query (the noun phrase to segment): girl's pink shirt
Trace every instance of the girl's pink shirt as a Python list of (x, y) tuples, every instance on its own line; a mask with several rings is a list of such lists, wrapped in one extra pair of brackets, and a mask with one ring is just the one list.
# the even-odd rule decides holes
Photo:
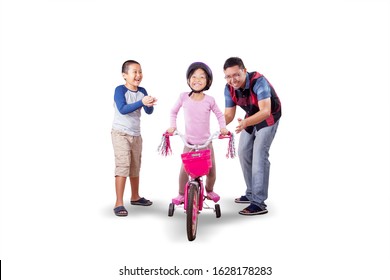
[(185, 133), (187, 142), (191, 144), (204, 144), (210, 136), (210, 112), (212, 111), (217, 118), (220, 128), (226, 128), (226, 124), (224, 115), (219, 108), (216, 103), (214, 98), (210, 96), (205, 94), (203, 99), (198, 101), (193, 100), (188, 96), (188, 92), (181, 93), (179, 98), (174, 106), (171, 110), (170, 123), (171, 127), (177, 127), (176, 121), (177, 119), (177, 115), (181, 107), (183, 107), (184, 116), (185, 124)]

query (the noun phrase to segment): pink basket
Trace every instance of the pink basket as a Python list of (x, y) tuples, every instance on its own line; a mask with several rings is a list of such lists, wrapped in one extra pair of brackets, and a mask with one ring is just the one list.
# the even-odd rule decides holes
[(211, 156), (211, 152), (208, 148), (208, 150), (204, 150), (196, 151), (191, 152), (182, 154), (181, 156), (185, 171), (192, 177), (195, 178), (201, 176), (207, 175), (209, 172), (209, 170), (212, 166)]

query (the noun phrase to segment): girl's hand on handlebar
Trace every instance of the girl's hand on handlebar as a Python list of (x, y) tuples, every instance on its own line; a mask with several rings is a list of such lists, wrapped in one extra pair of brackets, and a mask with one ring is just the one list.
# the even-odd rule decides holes
[(220, 130), (220, 134), (218, 138), (221, 139), (230, 138), (232, 137), (232, 133), (225, 128)]
[(167, 133), (172, 134), (173, 134), (176, 129), (175, 127), (172, 127), (167, 129)]
[(220, 131), (221, 134), (224, 135), (228, 135), (229, 133), (229, 131), (225, 128), (221, 128)]

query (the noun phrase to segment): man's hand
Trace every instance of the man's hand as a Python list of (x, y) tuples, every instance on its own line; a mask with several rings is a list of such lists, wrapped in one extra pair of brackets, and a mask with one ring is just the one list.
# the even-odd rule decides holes
[(237, 125), (235, 132), (238, 134), (239, 133), (247, 127), (246, 122), (246, 120), (244, 119), (238, 118), (238, 127)]

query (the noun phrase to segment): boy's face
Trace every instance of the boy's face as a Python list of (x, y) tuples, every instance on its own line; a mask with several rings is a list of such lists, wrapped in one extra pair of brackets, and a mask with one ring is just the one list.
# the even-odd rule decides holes
[(123, 74), (123, 78), (125, 79), (127, 87), (133, 90), (137, 90), (137, 89), (141, 82), (143, 77), (141, 66), (138, 64), (131, 64), (128, 66), (128, 70), (127, 73), (121, 73)]

